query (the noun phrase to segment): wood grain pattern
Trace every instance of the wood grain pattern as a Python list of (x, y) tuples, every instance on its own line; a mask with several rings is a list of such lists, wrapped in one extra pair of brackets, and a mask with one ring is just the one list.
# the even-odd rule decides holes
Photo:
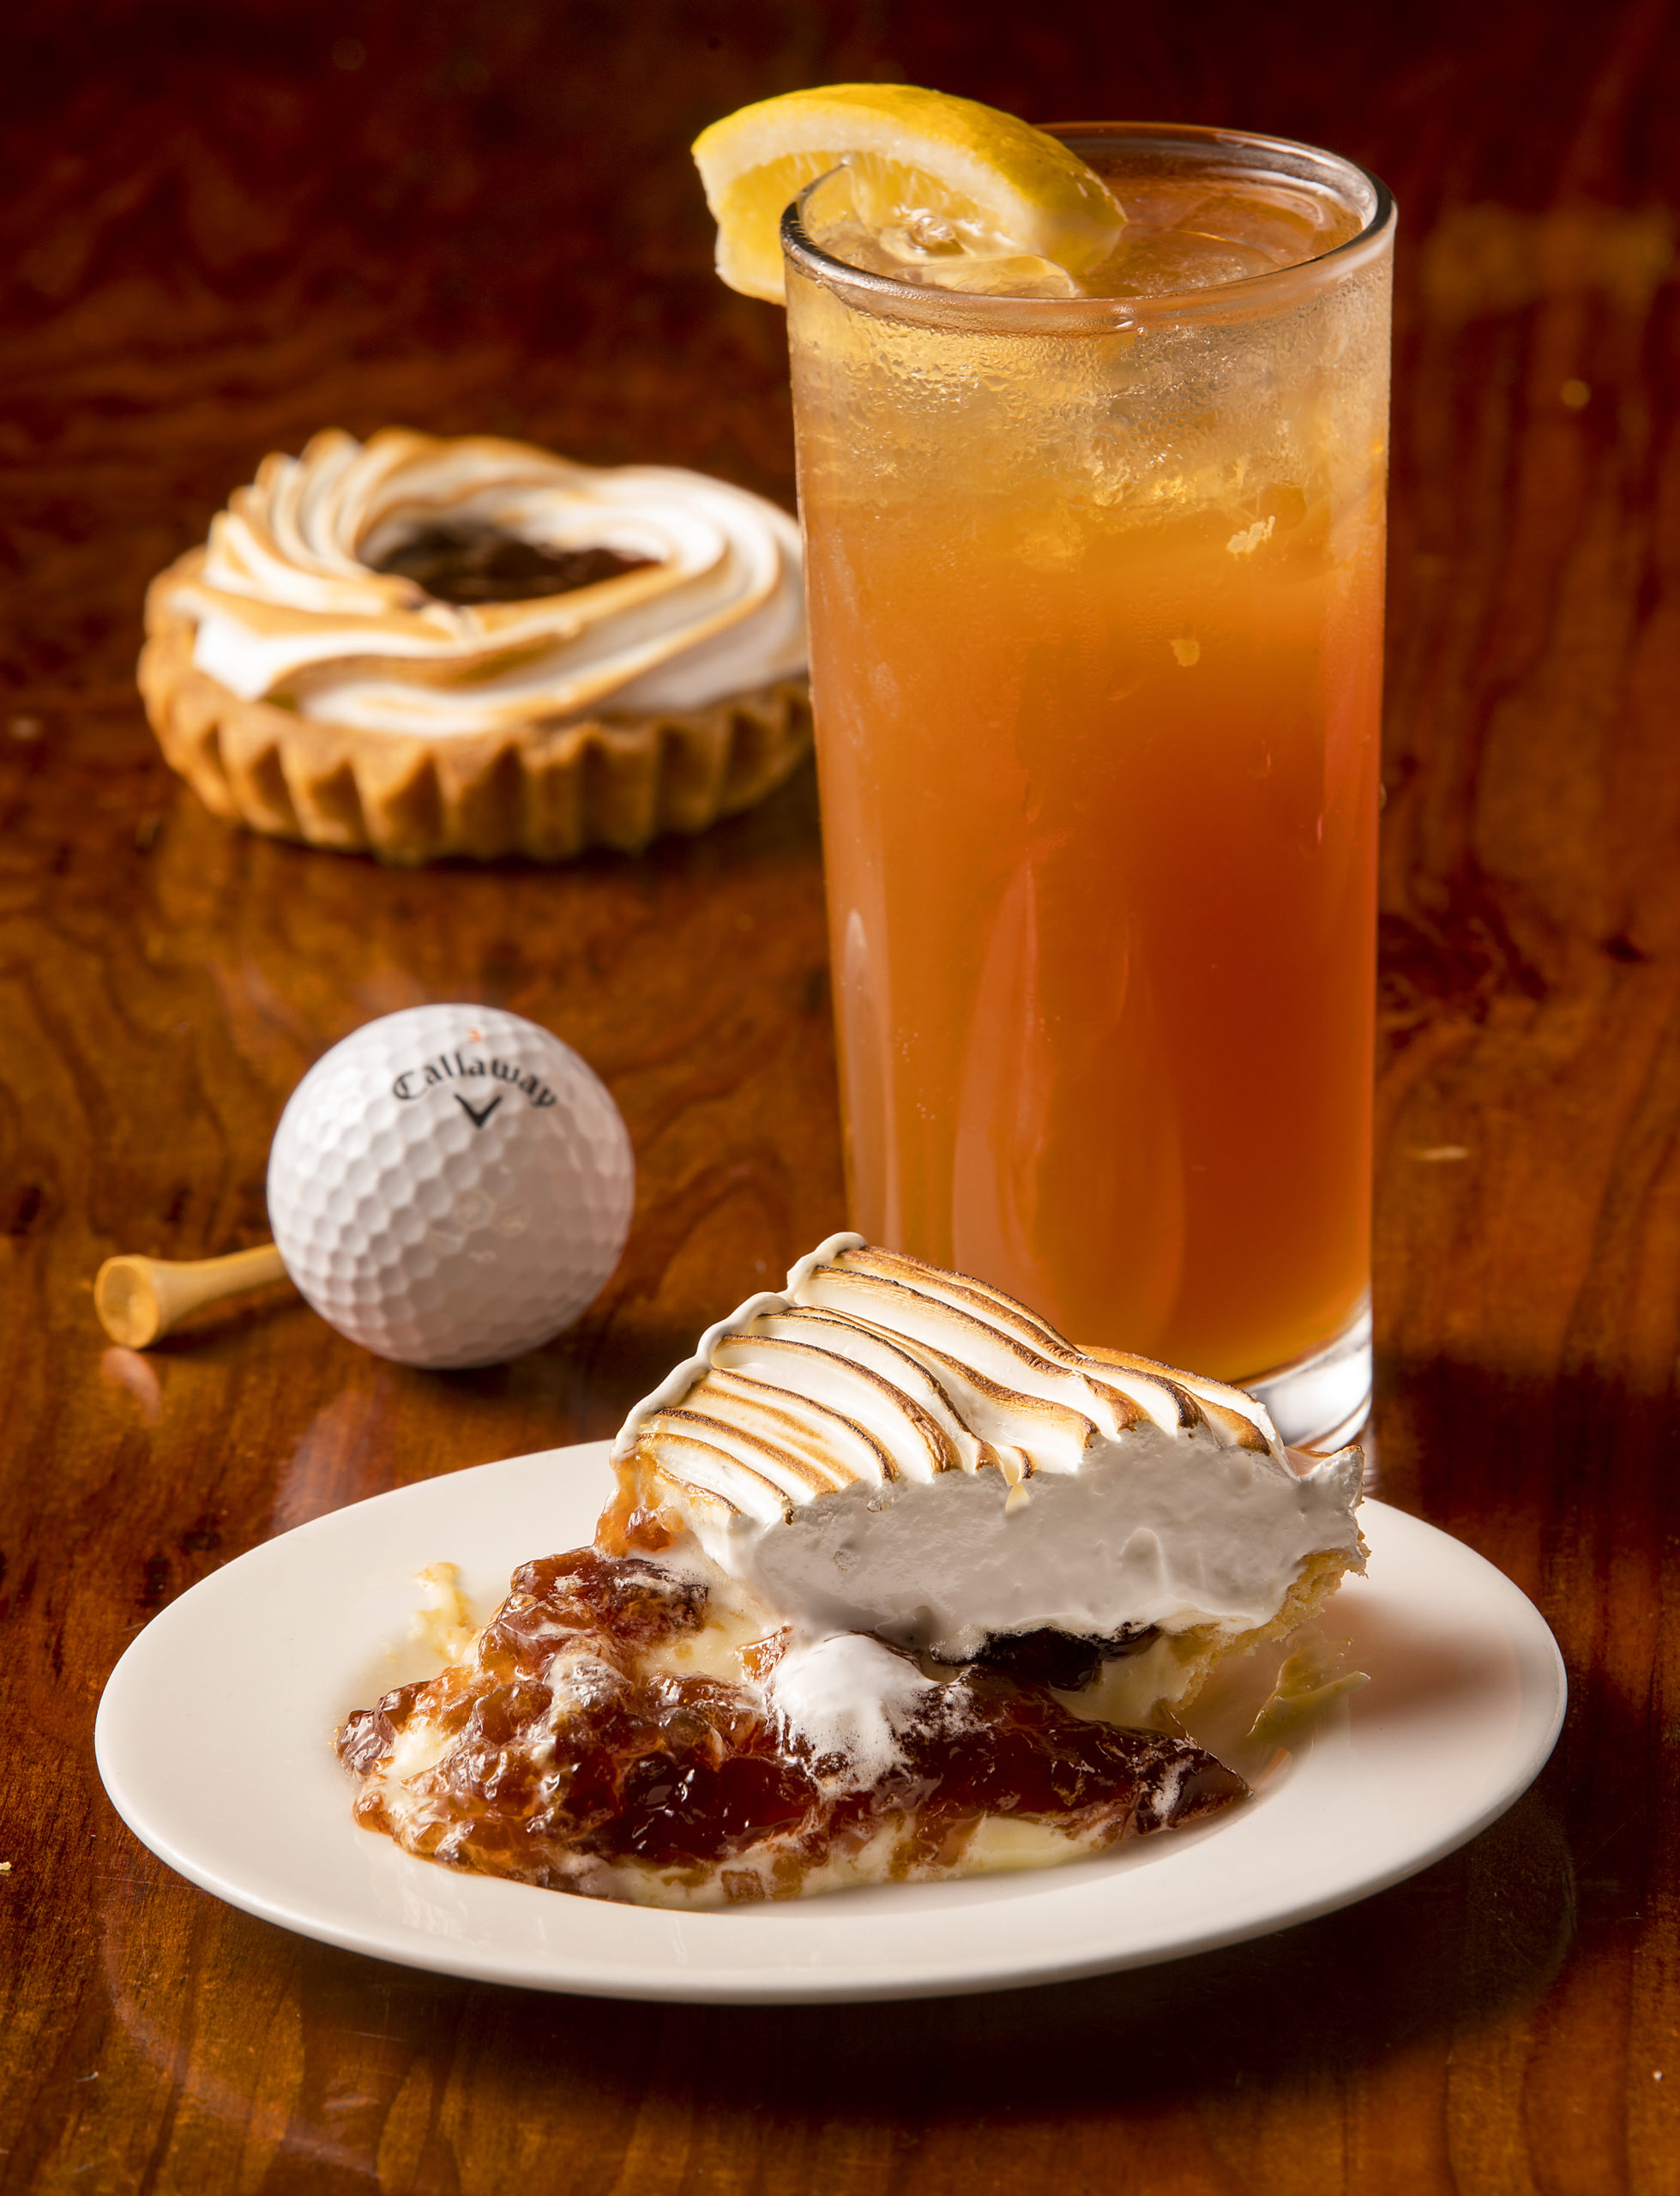
[[(1680, 1633), (1675, 1372), (1680, 1329), (1680, 448), (1676, 411), (1680, 40), (1663, 0), (1394, 9), (978, 10), (935, 3), (390, 0), (98, 0), (19, 12), (0, 91), (0, 474), (7, 516), (0, 547), (0, 2190), (693, 2196), (816, 2191), (1587, 2196), (1680, 2189)], [(1382, 172), (1401, 202), (1377, 1212), (1384, 1492), (1472, 1541), (1535, 1596), (1560, 1636), (1575, 1690), (1564, 1741), (1536, 1791), (1469, 1849), (1360, 1908), (1261, 1944), (1141, 1976), (950, 2004), (757, 2012), (547, 2000), (382, 1968), (248, 1921), (162, 1869), (110, 1814), (90, 1755), (97, 1692), (128, 1638), (170, 1596), (246, 1546), (350, 1499), (493, 1455), (601, 1433), (705, 1321), (836, 1224), (841, 1206), (813, 788), (805, 775), (754, 815), (639, 859), (406, 874), (226, 833), (160, 763), (131, 685), (142, 589), (264, 453), (329, 424), (522, 433), (585, 458), (697, 463), (786, 499), (792, 468), (780, 317), (718, 287), (685, 142), (707, 119), (794, 83), (874, 75), (933, 82), (1037, 116), (1149, 112), (1328, 142)], [(436, 997), (502, 1003), (553, 1026), (601, 1069), (629, 1117), (641, 1174), (626, 1264), (580, 1329), (505, 1370), (434, 1378), (380, 1364), (338, 1340), (283, 1289), (140, 1356), (104, 1345), (88, 1292), (107, 1252), (200, 1256), (259, 1239), (268, 1137), (308, 1061), (370, 1015)]]

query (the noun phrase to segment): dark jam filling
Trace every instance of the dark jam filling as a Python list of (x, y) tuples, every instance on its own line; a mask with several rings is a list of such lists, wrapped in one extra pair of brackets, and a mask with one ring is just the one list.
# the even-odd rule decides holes
[(654, 560), (627, 556), (601, 546), (576, 550), (549, 548), (493, 529), (432, 527), (409, 537), (372, 568), (413, 581), (436, 599), (461, 605), (523, 600), (573, 592), (647, 566)]
[(1112, 1635), (1086, 1637), (1045, 1627), (1020, 1633), (991, 1635), (967, 1667), (978, 1667), (1014, 1679), (1023, 1684), (1039, 1684), (1063, 1691), (1082, 1691), (1093, 1682), (1105, 1662), (1141, 1653), (1160, 1636), (1158, 1626), (1129, 1626)]
[[(927, 1694), (918, 1719), (900, 1733), (900, 1759), (886, 1778), (860, 1789), (765, 1712), (748, 1689), (698, 1676), (638, 1677), (636, 1662), (647, 1650), (696, 1631), (705, 1619), (707, 1592), (644, 1560), (584, 1550), (525, 1565), (480, 1642), (477, 1667), (457, 1666), (433, 1680), (402, 1687), (350, 1717), (339, 1736), (340, 1759), (358, 1775), (375, 1771), (417, 1710), (453, 1741), (436, 1767), (409, 1779), (394, 1813), (376, 1780), (357, 1801), (358, 1818), (418, 1851), (461, 1866), (561, 1887), (578, 1880), (580, 1860), (702, 1869), (730, 1861), (765, 1839), (775, 1839), (774, 1888), (792, 1892), (807, 1869), (859, 1846), (885, 1824), (899, 1833), (895, 1869), (954, 1861), (982, 1814), (1047, 1819), (1099, 1845), (1184, 1823), (1226, 1806), (1247, 1791), (1242, 1780), (1201, 1748), (1163, 1734), (1079, 1720), (1039, 1684), (979, 1665)], [(724, 1870), (724, 1887), (733, 1897), (763, 1896), (760, 1877)]]

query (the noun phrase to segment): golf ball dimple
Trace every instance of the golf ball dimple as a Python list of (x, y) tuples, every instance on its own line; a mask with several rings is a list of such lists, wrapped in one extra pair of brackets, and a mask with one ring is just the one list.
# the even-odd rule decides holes
[(503, 1010), (439, 1004), (408, 1009), (365, 1025), (332, 1049), (306, 1074), (285, 1107), (270, 1153), (267, 1196), (274, 1239), (288, 1273), (309, 1303), (339, 1331), (376, 1354), (402, 1363), (443, 1369), (499, 1362), (546, 1341), (579, 1316), (612, 1274), (628, 1234), (634, 1198), (634, 1161), (627, 1130), (610, 1092), (581, 1057), (545, 1029)]

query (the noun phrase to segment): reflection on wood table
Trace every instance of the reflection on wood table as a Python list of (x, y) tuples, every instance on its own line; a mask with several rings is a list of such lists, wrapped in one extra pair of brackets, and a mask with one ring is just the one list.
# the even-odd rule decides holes
[[(0, 727), (0, 1600), (7, 1681), (0, 1704), (0, 2190), (753, 2191), (1511, 2192), (1577, 2196), (1680, 2187), (1675, 1366), (1680, 1338), (1680, 456), (1675, 401), (1680, 39), (1659, 0), (1350, 12), (1226, 4), (1177, 15), (756, 0), (720, 9), (509, 0), (466, 7), (90, 5), (25, 8), (4, 74), (0, 459), (9, 492)], [(638, 857), (406, 873), (229, 832), (166, 771), (132, 687), (142, 590), (268, 452), (328, 425), (518, 434), (588, 461), (695, 464), (789, 502), (792, 451), (780, 317), (718, 286), (686, 142), (716, 115), (793, 84), (875, 76), (931, 82), (1045, 119), (1081, 112), (1225, 122), (1327, 142), (1383, 173), (1400, 201), (1377, 1195), (1382, 1491), (1484, 1552), (1538, 1601), (1569, 1662), (1575, 1700), (1558, 1753), (1532, 1793), (1466, 1851), (1362, 1906), (1274, 1940), (1147, 1973), (972, 2001), (760, 2012), (543, 1999), (378, 1966), (260, 1925), (185, 1885), (135, 1843), (103, 1801), (90, 1751), (98, 1692), (124, 1644), (163, 1603), (242, 1548), (346, 1501), (462, 1464), (602, 1433), (715, 1316), (843, 1218), (814, 780), (807, 769), (755, 812)], [(93, 1276), (117, 1251), (192, 1260), (264, 1240), (263, 1167), (280, 1104), (312, 1059), (372, 1015), (449, 998), (501, 1004), (555, 1029), (610, 1083), (636, 1143), (640, 1203), (620, 1273), (572, 1333), (503, 1370), (429, 1377), (359, 1354), (280, 1287), (197, 1314), (147, 1355), (106, 1342), (93, 1312)]]

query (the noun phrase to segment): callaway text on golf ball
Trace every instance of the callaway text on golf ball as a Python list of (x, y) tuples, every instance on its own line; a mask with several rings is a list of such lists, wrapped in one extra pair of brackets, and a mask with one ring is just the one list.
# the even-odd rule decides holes
[(420, 1366), (464, 1366), (498, 1361), (543, 1342), (579, 1315), (611, 1274), (629, 1230), (635, 1170), (628, 1134), (611, 1096), (584, 1060), (549, 1031), (501, 1009), (444, 1004), (406, 1010), (365, 1025), (332, 1049), (304, 1077), (286, 1107), (272, 1148), (267, 1185), (271, 1223), (287, 1271), (312, 1306), (344, 1334), (383, 1356)]

